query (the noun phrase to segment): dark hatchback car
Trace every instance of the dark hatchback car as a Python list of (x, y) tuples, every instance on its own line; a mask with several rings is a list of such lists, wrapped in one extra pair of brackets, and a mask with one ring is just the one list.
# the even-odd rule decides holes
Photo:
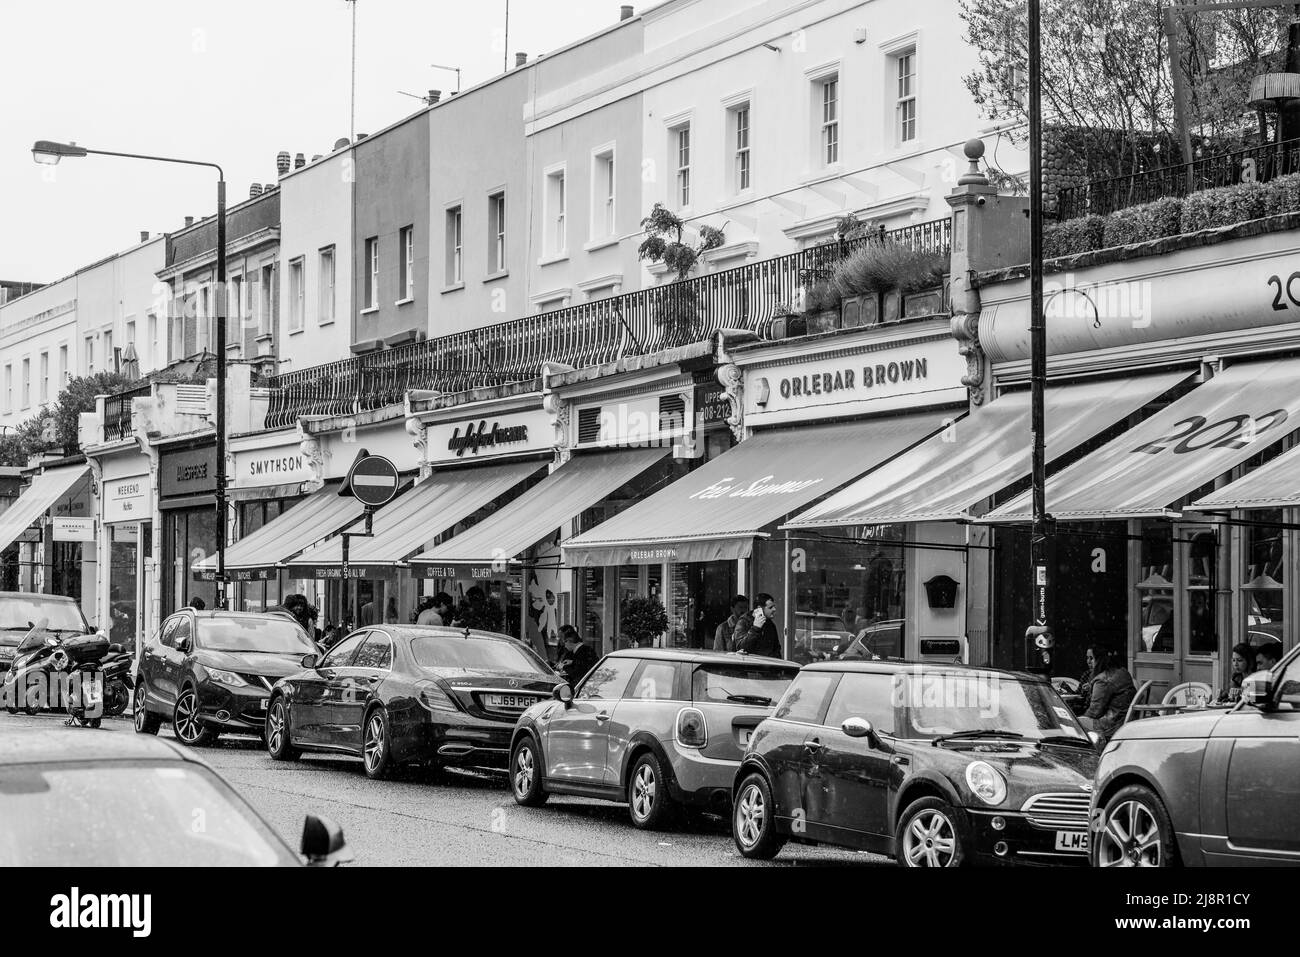
[(59, 638), (92, 633), (78, 604), (73, 598), (22, 592), (0, 592), (0, 675), (10, 669), (19, 645), (38, 623), (45, 622), (45, 631)]
[(1116, 732), (1100, 758), (1093, 804), (1092, 861), (1095, 866), (1231, 866), (1300, 865), (1300, 653), (1295, 648), (1270, 672), (1261, 672), (1244, 679), (1240, 703), (1233, 707), (1189, 710), (1173, 715), (1130, 721)]
[(548, 699), (564, 680), (527, 646), (508, 636), (453, 628), (387, 625), (364, 628), (343, 639), (322, 657), (306, 656), (295, 674), (275, 684), (265, 727), (268, 751), (275, 760), (293, 760), (303, 751), (332, 752), (362, 757), (367, 776), (380, 779), (399, 764), (445, 765), (505, 768), (515, 719), (536, 702)]
[[(185, 749), (168, 741), (121, 734), (87, 735), (83, 731), (59, 729), (19, 729), (0, 736), (0, 867), (183, 867), (333, 866), (353, 859), (339, 828), (330, 822), (310, 815), (305, 820), (300, 857), (220, 775)], [(196, 827), (196, 809), (202, 809), (202, 827)]]
[(1094, 744), (1046, 680), (1032, 675), (963, 666), (876, 661), (838, 661), (805, 666), (769, 718), (758, 727), (736, 777), (732, 821), (735, 844), (745, 857), (771, 858), (788, 839), (862, 849), (892, 856), (905, 866), (954, 866), (976, 862), (1032, 864), (1086, 863), (1088, 806), (1098, 755)]
[(156, 735), (162, 722), (170, 722), (178, 740), (191, 747), (209, 745), (222, 733), (260, 736), (264, 729), (267, 705), (274, 681), (299, 669), (303, 655), (317, 652), (317, 646), (295, 621), (283, 615), (199, 610), (185, 608), (166, 619), (156, 636), (143, 648), (135, 693), (134, 716), (136, 732)]

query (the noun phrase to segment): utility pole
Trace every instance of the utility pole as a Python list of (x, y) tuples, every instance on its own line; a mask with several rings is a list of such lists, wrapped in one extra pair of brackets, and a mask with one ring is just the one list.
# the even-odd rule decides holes
[(1031, 286), (1030, 290), (1032, 478), (1033, 517), (1031, 534), (1032, 622), (1026, 632), (1027, 667), (1050, 675), (1054, 646), (1051, 625), (1049, 562), (1052, 554), (1052, 519), (1046, 512), (1045, 395), (1047, 354), (1043, 286), (1043, 224), (1041, 54), (1041, 0), (1028, 0), (1030, 164)]

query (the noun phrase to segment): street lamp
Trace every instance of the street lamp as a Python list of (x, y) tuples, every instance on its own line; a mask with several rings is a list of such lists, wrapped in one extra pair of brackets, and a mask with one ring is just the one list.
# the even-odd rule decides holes
[(217, 352), (217, 415), (215, 445), (216, 469), (216, 548), (217, 560), (216, 581), (219, 607), (226, 608), (226, 578), (225, 569), (227, 497), (226, 464), (226, 405), (225, 401), (227, 358), (226, 351), (226, 185), (222, 167), (214, 163), (149, 155), (89, 149), (76, 144), (39, 140), (31, 147), (34, 161), (42, 165), (57, 165), (61, 159), (98, 155), (212, 168), (218, 172), (217, 193), (216, 293), (215, 297)]

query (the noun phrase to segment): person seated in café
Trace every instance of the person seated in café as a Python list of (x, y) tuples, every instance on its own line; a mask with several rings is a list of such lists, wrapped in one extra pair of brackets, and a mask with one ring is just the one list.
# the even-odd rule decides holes
[(1269, 642), (1257, 648), (1257, 660), (1256, 664), (1257, 670), (1266, 671), (1272, 671), (1280, 661), (1282, 644), (1278, 642)]
[(1092, 669), (1092, 677), (1086, 684), (1084, 690), (1087, 702), (1087, 708), (1079, 719), (1080, 724), (1088, 731), (1096, 731), (1106, 742), (1123, 722), (1136, 694), (1136, 688), (1131, 675), (1125, 667), (1117, 661), (1113, 660), (1108, 650), (1099, 645), (1092, 645), (1087, 648), (1086, 661)]
[(1218, 703), (1235, 703), (1240, 700), (1242, 684), (1245, 678), (1256, 671), (1256, 656), (1255, 649), (1247, 643), (1242, 642), (1234, 646), (1232, 650), (1230, 684), (1219, 694)]

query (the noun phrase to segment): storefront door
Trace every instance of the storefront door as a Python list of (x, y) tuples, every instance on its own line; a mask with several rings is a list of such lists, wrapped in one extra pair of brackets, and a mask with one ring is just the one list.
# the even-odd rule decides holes
[(1151, 522), (1143, 522), (1137, 602), (1139, 611), (1134, 660), (1134, 677), (1139, 686), (1148, 679), (1155, 683), (1149, 700), (1159, 701), (1172, 686), (1189, 681), (1199, 681), (1214, 687), (1218, 682), (1220, 576), (1218, 530), (1213, 526)]

